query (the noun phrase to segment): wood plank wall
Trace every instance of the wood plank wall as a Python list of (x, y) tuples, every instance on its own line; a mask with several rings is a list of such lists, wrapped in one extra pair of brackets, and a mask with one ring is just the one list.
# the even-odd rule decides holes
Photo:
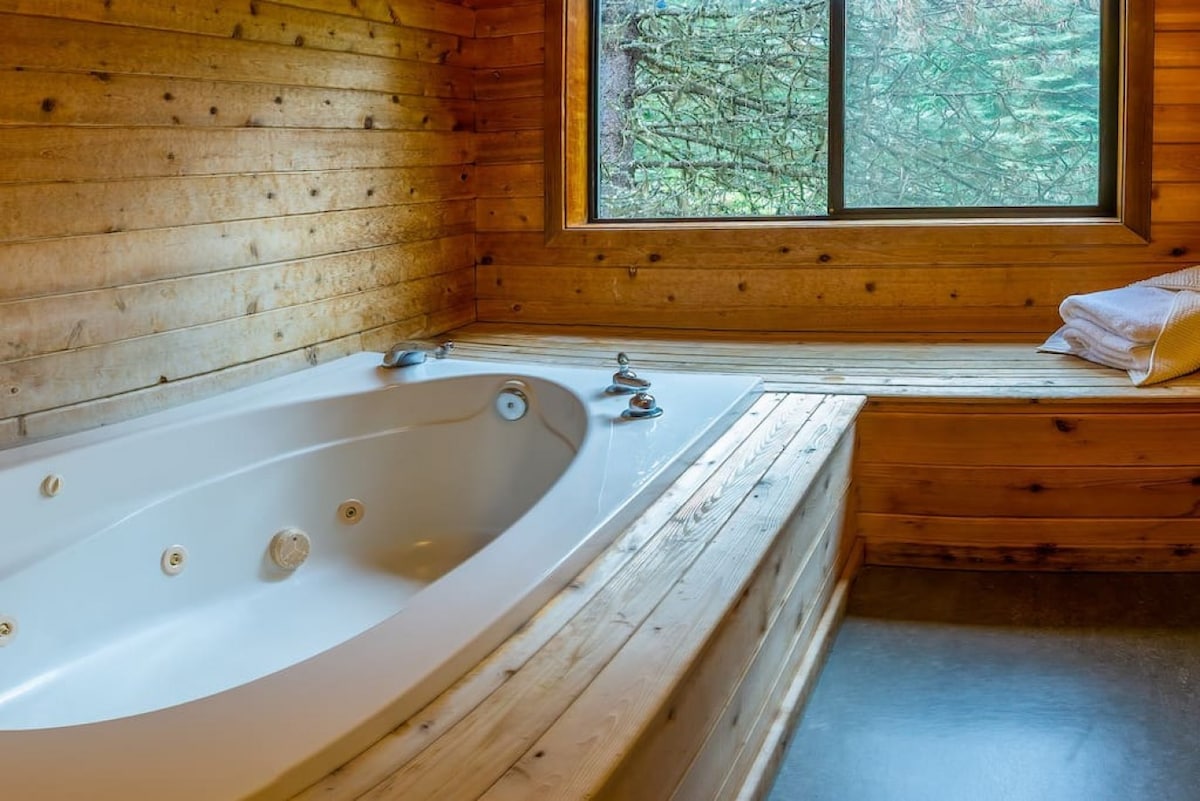
[(865, 542), (867, 563), (977, 569), (1124, 570), (1189, 571), (1200, 569), (1200, 467), (1191, 443), (1200, 432), (1200, 405), (1192, 401), (1145, 403), (1051, 401), (961, 404), (891, 398), (871, 400), (860, 419), (861, 446), (855, 466), (858, 501), (857, 533)]
[(998, 248), (983, 242), (971, 247), (894, 247), (885, 236), (865, 236), (855, 245), (835, 246), (781, 232), (764, 235), (762, 247), (733, 249), (711, 239), (701, 246), (672, 238), (633, 237), (619, 247), (551, 247), (543, 242), (543, 3), (539, 0), (478, 2), (478, 72), (479, 198), (477, 202), (478, 318), (485, 321), (824, 332), (939, 333), (999, 333), (1033, 337), (1055, 328), (1058, 304), (1066, 294), (1114, 286), (1200, 261), (1200, 5), (1192, 0), (1156, 0), (1152, 239), (1151, 245), (1072, 247), (1045, 245)]
[(96, 425), (153, 410), (408, 336), (432, 335), (474, 319), (474, 77), (467, 61), (476, 12), (452, 0), (57, 0), (0, 0), (0, 445)]

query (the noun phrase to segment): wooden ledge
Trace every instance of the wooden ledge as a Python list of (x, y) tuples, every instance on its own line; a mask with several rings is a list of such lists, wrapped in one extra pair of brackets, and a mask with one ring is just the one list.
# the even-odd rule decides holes
[(930, 337), (886, 342), (863, 337), (808, 339), (801, 335), (588, 327), (528, 326), (476, 323), (446, 335), (456, 343), (455, 355), (467, 358), (507, 358), (606, 367), (614, 365), (617, 351), (628, 352), (634, 364), (648, 374), (659, 368), (758, 374), (771, 391), (848, 394), (919, 401), (1038, 401), (1117, 402), (1200, 401), (1200, 374), (1149, 387), (1134, 387), (1125, 372), (1096, 365), (1071, 356), (1036, 353), (1037, 342), (1016, 342), (1000, 340), (950, 341)]
[(921, 337), (902, 342), (881, 342), (865, 337), (800, 341), (796, 333), (731, 335), (726, 333), (474, 324), (452, 333), (464, 358), (513, 358), (610, 367), (616, 351), (627, 351), (644, 376), (668, 368), (745, 372), (763, 375), (770, 390), (856, 394), (870, 397), (857, 423), (859, 446), (854, 467), (857, 500), (856, 533), (864, 542), (866, 563), (981, 569), (1121, 570), (1200, 570), (1200, 460), (1191, 444), (1200, 440), (1200, 374), (1145, 388), (1133, 387), (1126, 374), (1072, 357), (1036, 353), (1037, 342), (1014, 342), (993, 338), (957, 342)]
[(800, 671), (813, 681), (838, 614), (852, 552), (842, 535), (848, 500), (855, 420), (862, 398), (771, 393), (763, 396), (596, 560), (500, 648), (446, 692), (366, 752), (296, 797), (296, 801), (477, 799), (654, 801), (736, 797), (746, 780), (770, 781), (761, 756), (764, 744), (776, 755), (780, 739), (779, 714), (793, 713), (804, 685), (793, 681)]

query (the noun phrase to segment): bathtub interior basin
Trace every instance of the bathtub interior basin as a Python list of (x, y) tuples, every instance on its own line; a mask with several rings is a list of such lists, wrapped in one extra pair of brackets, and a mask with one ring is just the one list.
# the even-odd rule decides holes
[[(412, 596), (477, 552), (529, 510), (567, 468), (580, 447), (586, 425), (584, 403), (560, 385), (531, 377), (520, 382), (532, 408), (520, 419), (508, 421), (493, 413), (498, 381), (494, 376), (462, 376), (375, 393), (287, 404), (238, 419), (220, 417), (203, 423), (196, 446), (244, 454), (227, 472), (193, 477), (139, 503), (137, 486), (149, 479), (126, 465), (139, 445), (133, 442), (111, 472), (113, 494), (123, 485), (133, 497), (111, 522), (5, 578), (2, 586), (7, 597), (40, 601), (10, 604), (7, 614), (20, 625), (20, 643), (0, 655), (0, 730), (69, 726), (136, 714), (203, 697), (276, 671), (328, 649), (393, 615)], [(309, 557), (295, 570), (281, 568), (271, 557), (272, 537), (284, 530), (308, 537)], [(302, 444), (291, 450), (249, 446), (238, 433), (264, 430), (305, 431)], [(168, 473), (195, 453), (191, 448), (144, 456), (143, 466)], [(71, 503), (68, 492), (92, 477), (73, 474), (62, 479), (61, 497), (41, 506)], [(37, 520), (22, 527), (37, 539)], [(43, 591), (70, 581), (64, 592)]]
[(659, 376), (654, 389), (667, 412), (658, 419), (627, 420), (624, 399), (605, 394), (606, 371), (448, 360), (397, 370), (379, 370), (377, 354), (361, 354), (228, 395), (99, 430), (0, 452), (0, 501), (6, 510), (0, 557), (0, 770), (23, 799), (165, 797), (187, 799), (285, 796), (332, 769), (413, 713), (490, 651), (583, 567), (751, 401), (760, 388), (755, 378), (677, 374)]

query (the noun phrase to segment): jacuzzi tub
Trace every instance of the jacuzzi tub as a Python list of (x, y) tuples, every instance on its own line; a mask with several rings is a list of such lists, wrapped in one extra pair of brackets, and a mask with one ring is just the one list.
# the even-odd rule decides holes
[(484, 656), (602, 550), (633, 517), (750, 403), (759, 383), (748, 377), (655, 374), (653, 390), (666, 413), (657, 419), (624, 420), (625, 399), (605, 394), (610, 372), (447, 359), (394, 370), (378, 369), (378, 354), (361, 354), (224, 396), (100, 430), (0, 451), (0, 760), (0, 788), (18, 799), (217, 799), (286, 797), (348, 759), (424, 705)]

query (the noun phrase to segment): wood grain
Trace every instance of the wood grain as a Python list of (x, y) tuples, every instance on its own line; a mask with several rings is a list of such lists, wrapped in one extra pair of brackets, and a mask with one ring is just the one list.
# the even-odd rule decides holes
[(452, 272), (469, 271), (473, 263), (469, 236), (431, 240), (243, 268), (235, 271), (203, 274), (63, 296), (59, 295), (0, 303), (0, 326), (11, 339), (0, 343), (0, 362), (39, 356), (197, 326), (379, 288), (395, 289), (408, 282)]
[(852, 583), (863, 558), (862, 541), (852, 540), (854, 544), (844, 568), (838, 576), (825, 611), (817, 622), (810, 641), (800, 656), (797, 668), (791, 676), (781, 671), (778, 685), (783, 691), (777, 707), (769, 717), (765, 715), (757, 723), (765, 729), (761, 748), (755, 752), (745, 749), (741, 757), (750, 763), (744, 772), (736, 762), (716, 798), (743, 801), (759, 801), (766, 798), (772, 787), (777, 770), (785, 755), (795, 723), (818, 679), (820, 670), (843, 616)]
[(469, 100), (418, 96), (392, 91), (297, 86), (280, 83), (246, 83), (185, 78), (103, 73), (53, 73), (26, 69), (4, 73), (5, 91), (0, 94), (0, 125), (103, 125), (180, 126), (204, 128), (309, 128), (441, 131), (470, 130), (473, 118), (473, 105)]
[[(471, 166), (449, 165), (441, 167), (388, 168), (171, 177), (79, 183), (56, 182), (0, 185), (0, 242), (195, 225), (231, 221), (280, 217), (367, 208), (450, 201), (475, 197)], [(78, 207), (91, 209), (86, 217), (77, 214)], [(145, 198), (155, 198), (157, 202), (147, 205)]]
[(3, 446), (128, 417), (366, 347), (386, 347), (389, 339), (436, 334), (474, 319), (474, 75), (463, 43), (474, 36), (475, 11), (458, 3), (424, 0), (395, 5), (379, 0), (318, 0), (187, 3), (0, 0), (5, 91), (0, 94), (0, 324), (5, 332), (0, 358), (6, 391), (0, 401)]
[(101, 76), (110, 74), (153, 75), (206, 80), (238, 81), (365, 90), (450, 98), (470, 98), (472, 79), (468, 67), (422, 61), (402, 61), (382, 56), (314, 49), (290, 44), (277, 44), (88, 22), (0, 13), (0, 24), (6, 32), (5, 47), (0, 53), (0, 67), (91, 73)]
[(0, 244), (0, 300), (11, 300), (124, 285), (378, 247), (401, 242), (471, 235), (475, 205), (468, 200), (325, 212), (171, 228), (128, 231)]
[[(774, 593), (788, 587), (774, 584), (774, 565), (778, 561), (781, 575), (791, 578), (802, 565), (786, 564), (787, 538), (777, 541), (778, 530), (768, 522), (786, 518), (790, 509), (802, 510), (806, 499), (819, 493), (818, 482), (829, 477), (833, 508), (842, 497), (836, 485), (848, 477), (849, 460), (825, 459), (841, 440), (855, 408), (833, 406), (815, 410), (803, 442), (785, 450), (737, 512), (738, 525), (722, 528), (680, 578), (675, 590), (666, 596), (585, 690), (507, 772), (480, 797), (489, 801), (540, 798), (659, 799), (668, 797), (682, 771), (678, 754), (696, 754), (730, 694), (742, 681), (742, 670), (766, 631), (783, 632), (772, 609), (785, 601)], [(802, 545), (790, 555), (801, 562), (815, 549), (818, 554), (833, 509), (827, 505), (810, 509), (817, 523), (803, 532)], [(831, 571), (818, 557), (812, 575), (818, 582)], [(728, 598), (739, 599), (732, 610), (726, 608)], [(756, 573), (760, 557), (769, 568)], [(595, 794), (589, 789), (603, 783), (604, 789)], [(820, 472), (828, 463), (830, 474)]]
[(0, 184), (57, 181), (94, 181), (152, 177), (448, 165), (460, 165), (471, 161), (472, 141), (468, 133), (272, 129), (96, 128), (17, 127), (0, 131)]
[(977, 465), (928, 465), (887, 462), (859, 464), (858, 473), (861, 509), (865, 512), (906, 515), (993, 516), (1001, 513), (1010, 518), (1073, 517), (1083, 512), (1096, 517), (1200, 517), (1200, 464), (1171, 466), (1066, 466), (1054, 464), (1041, 467), (999, 464)]
[[(321, 9), (304, 9), (295, 4), (257, 0), (252, 4), (230, 0), (211, 0), (203, 4), (173, 2), (169, 0), (141, 0), (135, 3), (95, 3), (84, 0), (57, 0), (52, 6), (40, 0), (0, 0), (0, 12), (109, 24), (135, 28), (203, 35), (252, 43), (268, 43), (340, 52), (361, 53), (397, 59), (426, 61), (438, 64), (456, 62), (460, 57), (462, 36), (452, 30), (460, 27), (450, 17), (464, 17), (460, 9), (448, 10), (441, 15), (427, 13), (421, 23), (425, 30), (397, 24), (390, 18), (386, 21), (350, 17)], [(448, 28), (444, 33), (432, 26)], [(471, 33), (460, 28), (464, 36)]]

